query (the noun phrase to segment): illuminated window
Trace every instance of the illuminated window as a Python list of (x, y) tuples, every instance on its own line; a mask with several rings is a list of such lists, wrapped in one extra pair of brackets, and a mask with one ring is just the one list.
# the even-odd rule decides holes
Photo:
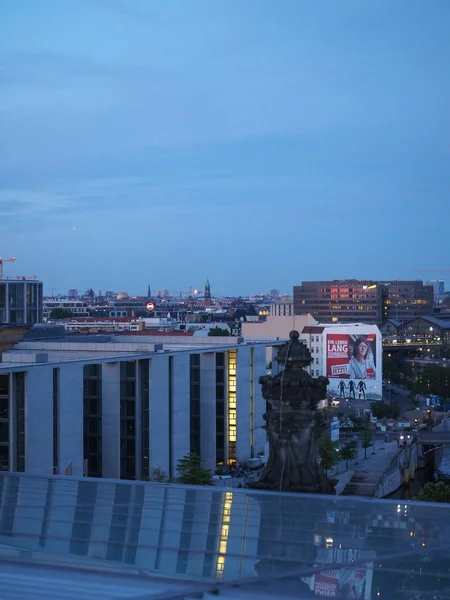
[(237, 425), (236, 402), (236, 366), (237, 350), (230, 350), (228, 353), (228, 461), (233, 463), (236, 459), (236, 447)]
[(223, 578), (225, 563), (229, 530), (230, 518), (233, 495), (231, 492), (225, 492), (225, 499), (223, 504), (221, 529), (219, 541), (219, 552), (217, 557), (216, 570), (216, 576), (218, 580), (222, 580)]

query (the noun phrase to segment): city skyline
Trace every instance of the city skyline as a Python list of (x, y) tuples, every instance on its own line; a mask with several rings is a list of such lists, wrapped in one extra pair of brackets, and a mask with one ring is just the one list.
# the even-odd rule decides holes
[(450, 213), (447, 198), (449, 186), (448, 158), (450, 82), (447, 61), (450, 45), (447, 30), (450, 8), (447, 0), (435, 0), (432, 9), (409, 3), (384, 0), (368, 7), (355, 0), (340, 3), (325, 0), (320, 6), (285, 0), (282, 10), (268, 1), (212, 4), (200, 1), (151, 5), (144, 1), (59, 0), (27, 0), (1, 7), (0, 55), (4, 70), (0, 108), (0, 257), (18, 256), (16, 264), (5, 268), (5, 275), (33, 274), (60, 292), (90, 286), (145, 294), (146, 286), (185, 289), (202, 286), (208, 273), (213, 294), (245, 295), (274, 287), (287, 292), (302, 281), (355, 278), (380, 280), (393, 279), (450, 279), (432, 270), (445, 269), (450, 244), (444, 227)]

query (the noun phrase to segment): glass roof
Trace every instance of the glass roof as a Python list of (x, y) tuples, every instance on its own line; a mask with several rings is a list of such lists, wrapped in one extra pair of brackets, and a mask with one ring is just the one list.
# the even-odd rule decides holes
[(71, 565), (101, 569), (113, 567), (121, 572), (196, 586), (200, 589), (238, 589), (243, 593), (301, 598), (326, 597), (366, 599), (428, 599), (450, 597), (450, 505), (367, 499), (336, 496), (316, 496), (136, 482), (35, 476), (20, 474), (2, 474), (0, 478), (0, 549), (3, 560), (27, 560), (27, 565)]

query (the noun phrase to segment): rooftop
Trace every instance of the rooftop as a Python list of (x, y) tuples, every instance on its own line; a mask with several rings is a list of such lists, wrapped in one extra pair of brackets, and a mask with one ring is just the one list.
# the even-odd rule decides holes
[(401, 600), (408, 598), (431, 598), (438, 592), (447, 598), (450, 591), (449, 559), (450, 507), (446, 505), (398, 501), (262, 492), (139, 482), (37, 476), (11, 473), (0, 475), (0, 537), (2, 596), (9, 599), (48, 598), (159, 598), (172, 599), (221, 597), (233, 599), (330, 597)]
[(169, 353), (185, 351), (223, 351), (237, 346), (254, 345), (259, 343), (265, 345), (263, 341), (246, 341), (242, 338), (229, 336), (221, 337), (204, 337), (168, 335), (155, 336), (126, 334), (96, 335), (63, 335), (54, 338), (48, 335), (50, 328), (42, 328), (43, 338), (23, 336), (23, 335), (12, 338), (5, 347), (0, 365), (0, 370), (8, 368), (52, 362), (83, 360), (93, 360), (100, 361), (113, 357), (118, 358), (124, 355), (129, 361), (144, 354), (159, 353)]

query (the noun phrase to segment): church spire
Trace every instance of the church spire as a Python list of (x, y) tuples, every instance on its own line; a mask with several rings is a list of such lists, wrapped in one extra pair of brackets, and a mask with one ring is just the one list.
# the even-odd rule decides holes
[(209, 278), (207, 277), (205, 285), (205, 289), (204, 296), (205, 300), (211, 300), (211, 294)]

